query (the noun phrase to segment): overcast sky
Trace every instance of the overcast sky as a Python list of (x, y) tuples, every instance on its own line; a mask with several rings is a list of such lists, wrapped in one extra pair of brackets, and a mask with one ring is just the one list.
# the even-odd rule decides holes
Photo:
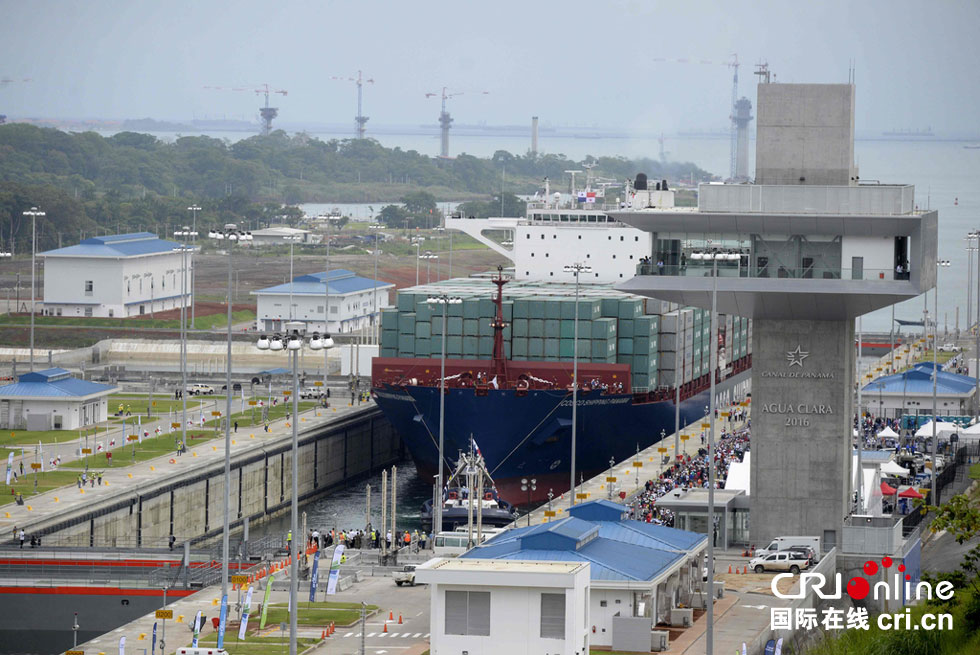
[(0, 112), (19, 117), (185, 119), (211, 117), (255, 119), (259, 99), (252, 93), (208, 90), (202, 87), (270, 84), (290, 94), (276, 97), (281, 122), (349, 123), (356, 110), (354, 84), (329, 79), (362, 71), (376, 83), (365, 87), (365, 111), (374, 125), (434, 123), (440, 107), (424, 94), (445, 86), (465, 93), (449, 102), (457, 123), (525, 124), (534, 113), (546, 124), (676, 130), (727, 126), (732, 72), (723, 65), (658, 62), (657, 58), (726, 61), (736, 52), (742, 62), (740, 92), (755, 102), (753, 64), (766, 59), (780, 82), (846, 82), (850, 60), (856, 63), (858, 129), (931, 128), (938, 132), (980, 131), (976, 108), (980, 103), (980, 3), (973, 0), (800, 2), (785, 0), (759, 2), (523, 0), (467, 1), (270, 1), (0, 0), (0, 78), (32, 78), (31, 82), (0, 85)]

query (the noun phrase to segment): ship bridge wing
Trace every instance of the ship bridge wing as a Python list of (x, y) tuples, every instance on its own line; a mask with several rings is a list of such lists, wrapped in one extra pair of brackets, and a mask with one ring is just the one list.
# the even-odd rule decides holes
[(445, 223), (446, 228), (461, 231), (467, 234), (496, 252), (514, 262), (514, 247), (504, 247), (483, 234), (487, 231), (515, 230), (525, 219), (515, 218), (492, 217), (487, 219), (467, 218), (446, 218)]

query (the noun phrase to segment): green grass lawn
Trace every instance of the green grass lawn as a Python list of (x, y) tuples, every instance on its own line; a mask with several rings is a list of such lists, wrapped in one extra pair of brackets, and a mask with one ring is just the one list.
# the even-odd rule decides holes
[(970, 468), (969, 475), (971, 479), (980, 480), (980, 463), (975, 463)]
[[(69, 326), (119, 328), (140, 328), (179, 329), (179, 319), (127, 318), (116, 318), (56, 316), (35, 316), (35, 326)], [(201, 316), (196, 316), (192, 329), (203, 330), (208, 330), (227, 325), (226, 312)], [(30, 325), (30, 317), (23, 315), (8, 315), (0, 319), (0, 323), (8, 325)], [(232, 318), (233, 323), (239, 323), (256, 319), (254, 311), (248, 310), (233, 311)]]
[[(46, 471), (37, 475), (38, 485), (38, 493), (43, 493), (58, 488), (76, 484), (78, 471), (68, 470), (59, 470), (55, 471)], [(18, 482), (12, 484), (4, 494), (0, 494), (0, 506), (15, 502), (15, 496), (9, 492), (12, 490), (23, 495), (26, 505), (31, 505), (31, 499), (34, 495), (34, 473), (25, 468), (25, 474), (19, 477)], [(67, 489), (67, 492), (78, 493), (77, 489)]]
[[(349, 626), (360, 619), (360, 603), (354, 603), (316, 602), (312, 603), (300, 602), (297, 623), (301, 625), (326, 625), (333, 621), (339, 626)], [(267, 614), (267, 627), (282, 622), (288, 622), (289, 618), (286, 603), (275, 603), (270, 605)], [(378, 606), (370, 605), (366, 607), (369, 613), (377, 610)]]
[[(61, 443), (78, 439), (86, 432), (91, 436), (96, 430), (99, 436), (104, 436), (107, 428), (103, 425), (97, 428), (87, 428), (81, 432), (77, 430), (64, 430), (30, 431), (23, 430), (7, 431), (0, 431), (0, 446), (23, 445), (28, 448), (36, 445), (39, 441), (43, 444), (54, 443)], [(118, 432), (118, 427), (113, 425), (112, 429)]]
[[(245, 640), (239, 641), (237, 631), (226, 631), (224, 645), (226, 650), (247, 655), (282, 655), (289, 652), (289, 638), (288, 627), (285, 636), (263, 637), (247, 636)], [(297, 651), (301, 652), (318, 641), (317, 639), (304, 637), (297, 637)], [(214, 632), (200, 638), (198, 645), (217, 644), (217, 636)]]
[[(148, 395), (135, 396), (131, 395), (113, 394), (108, 398), (108, 408), (110, 413), (115, 413), (121, 404), (131, 412), (134, 417), (139, 415), (146, 419), (149, 400)], [(152, 418), (158, 418), (162, 416), (168, 416), (170, 411), (178, 412), (182, 410), (182, 400), (173, 400), (173, 394), (155, 393), (153, 399)], [(192, 407), (196, 407), (201, 403), (197, 398), (188, 396), (187, 401), (188, 412)], [(118, 416), (112, 418), (121, 420)]]
[[(262, 425), (262, 408), (257, 405), (253, 408), (247, 405), (245, 412), (232, 413), (232, 422), (238, 422), (240, 428), (258, 425)], [(270, 423), (284, 418), (292, 413), (292, 402), (278, 404), (268, 408), (268, 419)], [(309, 401), (300, 401), (299, 406), (299, 412), (302, 413), (311, 409), (316, 403)], [(220, 426), (220, 418), (216, 418), (206, 422), (205, 426), (213, 429)]]

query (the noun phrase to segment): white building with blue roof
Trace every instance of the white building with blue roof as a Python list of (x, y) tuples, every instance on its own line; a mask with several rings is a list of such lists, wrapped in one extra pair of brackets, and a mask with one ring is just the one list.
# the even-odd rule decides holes
[(707, 544), (706, 535), (629, 519), (625, 506), (605, 500), (599, 500), (576, 505), (568, 510), (568, 516), (548, 523), (509, 530), (466, 552), (461, 558), (530, 561), (586, 562), (590, 564), (590, 623), (595, 629), (592, 636), (592, 645), (609, 646), (613, 644), (613, 619), (616, 615), (649, 620), (651, 630), (659, 623), (670, 623), (672, 612), (682, 604), (687, 607), (698, 606), (702, 587), (702, 561)]
[[(863, 409), (879, 416), (897, 418), (903, 415), (932, 415), (933, 401), (933, 362), (922, 362), (903, 372), (878, 378), (864, 386), (862, 399)], [(936, 415), (941, 416), (968, 416), (974, 414), (977, 402), (975, 378), (942, 370), (940, 364), (936, 384)]]
[[(47, 316), (126, 317), (142, 315), (189, 306), (191, 301), (190, 274), (193, 253), (182, 254), (176, 251), (180, 244), (159, 238), (153, 233), (139, 232), (88, 238), (75, 245), (39, 253), (44, 260), (44, 288), (43, 311)], [(186, 258), (187, 275), (182, 292), (181, 278)]]
[(114, 385), (103, 384), (75, 378), (65, 369), (52, 368), (19, 375), (17, 382), (0, 387), (0, 429), (37, 431), (57, 429), (74, 430), (106, 420), (108, 412), (107, 397), (117, 389)]
[(306, 323), (308, 332), (325, 330), (331, 334), (349, 332), (374, 326), (382, 309), (389, 306), (389, 293), (395, 284), (360, 276), (350, 270), (336, 269), (329, 272), (329, 320), (325, 327), (326, 273), (320, 272), (295, 276), (291, 282), (251, 292), (257, 298), (256, 317), (256, 327), (260, 332), (281, 332), (285, 323), (292, 320)]

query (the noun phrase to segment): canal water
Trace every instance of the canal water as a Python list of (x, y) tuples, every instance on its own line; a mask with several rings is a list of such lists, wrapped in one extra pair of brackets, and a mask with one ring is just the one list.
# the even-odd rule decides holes
[[(302, 513), (306, 512), (307, 530), (315, 528), (322, 531), (364, 528), (367, 513), (366, 486), (371, 485), (371, 524), (375, 527), (381, 526), (381, 472), (377, 474), (300, 506), (299, 524), (302, 529)], [(414, 464), (410, 459), (397, 464), (397, 499), (396, 526), (398, 530), (407, 529), (412, 530), (421, 529), (421, 507), (423, 502), (433, 496), (433, 485), (419, 478)], [(251, 538), (274, 534), (285, 534), (289, 529), (290, 517), (288, 513), (251, 529)]]

